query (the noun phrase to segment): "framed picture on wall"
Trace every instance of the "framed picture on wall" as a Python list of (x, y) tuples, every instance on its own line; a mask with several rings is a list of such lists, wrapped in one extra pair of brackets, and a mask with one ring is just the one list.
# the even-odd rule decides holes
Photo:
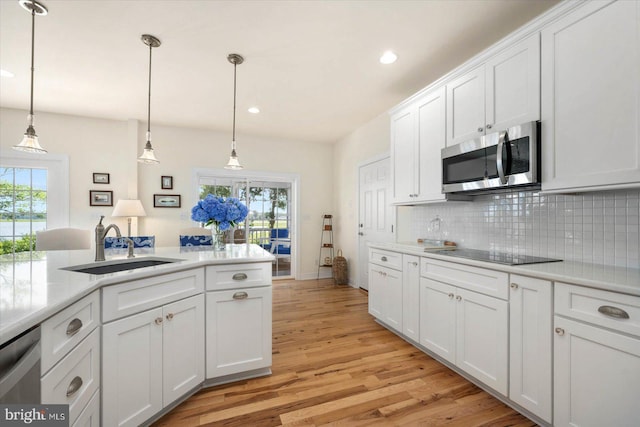
[(181, 208), (181, 197), (182, 196), (178, 195), (154, 194), (154, 207), (159, 208)]
[(113, 206), (113, 193), (114, 192), (110, 191), (90, 190), (90, 206)]
[(110, 182), (110, 174), (108, 173), (93, 173), (93, 183), (96, 184), (109, 184)]
[(173, 189), (173, 177), (171, 176), (161, 176), (161, 189)]

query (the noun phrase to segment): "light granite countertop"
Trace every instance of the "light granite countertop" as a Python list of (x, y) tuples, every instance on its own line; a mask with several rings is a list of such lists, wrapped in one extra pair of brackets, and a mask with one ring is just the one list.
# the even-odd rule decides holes
[(461, 258), (456, 258), (424, 251), (424, 247), (411, 243), (369, 243), (370, 247), (388, 250), (434, 259), (496, 270), (516, 274), (559, 282), (567, 283), (637, 296), (640, 296), (640, 269), (567, 261), (513, 266)]
[[(146, 257), (178, 258), (177, 262), (107, 274), (98, 275), (62, 270), (63, 267), (94, 263), (95, 251), (89, 250), (33, 252), (16, 254), (15, 258), (11, 255), (0, 255), (0, 345), (41, 322), (93, 291), (103, 286), (209, 265), (254, 262), (271, 262), (275, 257), (257, 245), (229, 244), (225, 251), (214, 251), (209, 247), (160, 247), (152, 249), (136, 249), (136, 260), (142, 260)], [(105, 250), (107, 260), (126, 259), (126, 250)]]

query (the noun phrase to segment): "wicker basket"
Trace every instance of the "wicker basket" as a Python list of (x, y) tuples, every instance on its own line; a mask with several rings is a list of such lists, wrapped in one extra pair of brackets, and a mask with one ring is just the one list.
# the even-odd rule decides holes
[(340, 285), (348, 285), (348, 279), (347, 260), (342, 255), (342, 251), (338, 249), (337, 256), (333, 260), (332, 270), (333, 272), (333, 277), (335, 284)]

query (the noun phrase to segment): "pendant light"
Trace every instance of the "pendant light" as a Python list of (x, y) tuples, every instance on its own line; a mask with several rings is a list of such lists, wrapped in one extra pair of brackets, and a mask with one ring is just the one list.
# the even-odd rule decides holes
[(236, 69), (237, 65), (243, 63), (244, 59), (241, 55), (237, 54), (229, 54), (227, 58), (229, 62), (234, 65), (234, 86), (233, 109), (233, 119), (232, 148), (230, 157), (225, 169), (238, 170), (243, 169), (238, 160), (236, 149), (235, 132), (236, 110)]
[(148, 164), (158, 164), (159, 160), (155, 156), (153, 148), (151, 144), (150, 117), (151, 93), (151, 69), (152, 49), (161, 45), (160, 39), (148, 34), (144, 34), (140, 37), (145, 45), (149, 46), (149, 77), (148, 100), (148, 121), (147, 119), (148, 128), (146, 134), (146, 143), (142, 155), (138, 158), (138, 162)]
[(33, 104), (34, 80), (34, 50), (35, 28), (35, 15), (44, 16), (48, 13), (47, 7), (33, 0), (20, 0), (19, 3), (24, 9), (30, 12), (32, 16), (31, 53), (31, 84), (30, 88), (31, 92), (30, 99), (30, 109), (28, 117), (28, 127), (21, 142), (19, 144), (12, 147), (15, 150), (32, 153), (45, 154), (48, 152), (40, 146), (37, 135), (33, 126), (34, 121)]

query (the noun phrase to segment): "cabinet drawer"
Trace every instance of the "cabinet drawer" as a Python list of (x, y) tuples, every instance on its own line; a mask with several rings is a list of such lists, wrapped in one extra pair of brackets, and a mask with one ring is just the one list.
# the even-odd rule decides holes
[(99, 387), (100, 381), (100, 358), (99, 329), (95, 329), (92, 333), (64, 358), (41, 379), (41, 395), (43, 404), (69, 404), (69, 425), (73, 424)]
[(204, 269), (199, 268), (124, 283), (103, 288), (102, 293), (103, 300), (102, 309), (102, 321), (106, 322), (136, 313), (203, 292), (204, 286)]
[(100, 427), (100, 392), (96, 391), (88, 404), (78, 417), (72, 427)]
[(42, 333), (41, 344), (42, 348), (41, 363), (41, 372), (44, 374), (58, 362), (66, 354), (76, 345), (86, 337), (99, 323), (100, 302), (99, 297), (99, 291), (96, 291), (85, 297), (43, 322), (41, 328)]
[(633, 335), (640, 336), (640, 297), (626, 295), (613, 292), (583, 287), (562, 283), (555, 283), (555, 313), (564, 316), (584, 321)]
[(206, 266), (206, 290), (217, 290), (234, 289), (261, 286), (268, 286), (272, 284), (271, 273), (271, 263), (248, 263), (244, 264), (238, 264), (211, 266)]
[(503, 272), (460, 264), (430, 259), (423, 258), (421, 262), (421, 276), (451, 284), (465, 289), (506, 300), (508, 299), (508, 274)]
[(375, 248), (370, 248), (369, 253), (369, 262), (386, 267), (395, 269), (400, 270), (402, 269), (402, 254), (394, 252), (383, 250)]

